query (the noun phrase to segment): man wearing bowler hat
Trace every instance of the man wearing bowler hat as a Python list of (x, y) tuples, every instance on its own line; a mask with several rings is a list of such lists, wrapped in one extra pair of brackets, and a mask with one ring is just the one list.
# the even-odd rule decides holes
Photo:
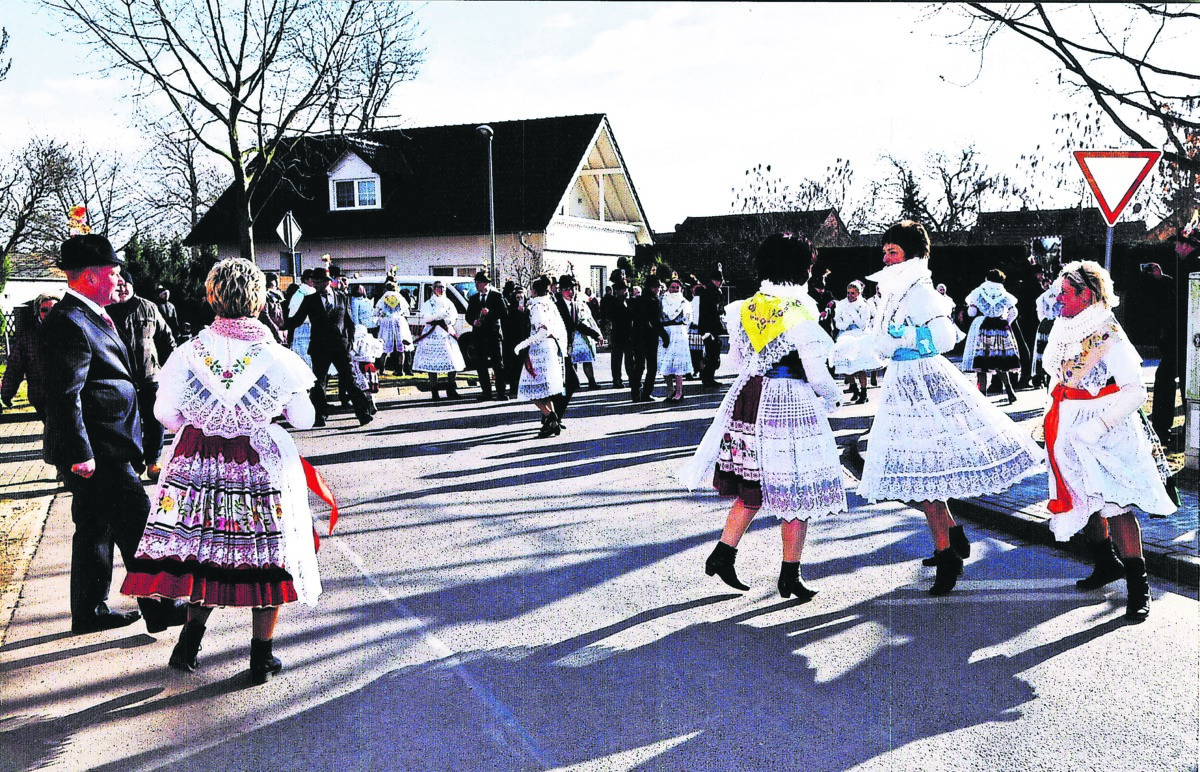
[(309, 394), (316, 414), (314, 426), (325, 426), (330, 412), (326, 395), (329, 367), (333, 365), (338, 375), (339, 390), (343, 390), (349, 398), (360, 424), (365, 425), (371, 421), (376, 410), (373, 402), (357, 383), (354, 376), (355, 368), (349, 357), (350, 344), (353, 338), (354, 326), (351, 316), (348, 296), (332, 288), (329, 273), (324, 267), (312, 269), (313, 291), (302, 300), (295, 315), (287, 319), (286, 326), (289, 331), (301, 325), (306, 319), (312, 322), (308, 350), (316, 380)]
[[(45, 461), (55, 466), (72, 498), (73, 537), (70, 588), (72, 632), (80, 634), (126, 626), (138, 620), (139, 612), (114, 612), (106, 606), (112, 579), (114, 545), (127, 563), (133, 558), (149, 514), (150, 502), (139, 478), (143, 458), (141, 422), (130, 354), (104, 308), (116, 301), (124, 285), (120, 272), (123, 263), (104, 236), (89, 234), (72, 237), (63, 243), (58, 264), (68, 276), (68, 290), (45, 320), (40, 344), (46, 375)], [(186, 621), (186, 605), (174, 601), (138, 599), (149, 632), (156, 633)]]
[(495, 372), (496, 390), (496, 399), (501, 401), (509, 399), (506, 393), (506, 378), (503, 357), (503, 335), (502, 324), (508, 312), (507, 303), (501, 294), (490, 287), (490, 278), (485, 271), (478, 271), (474, 278), (477, 293), (469, 299), (465, 317), (466, 321), (472, 328), (474, 335), (474, 354), (481, 391), (479, 401), (490, 400), (492, 391), (488, 368), (493, 368)]

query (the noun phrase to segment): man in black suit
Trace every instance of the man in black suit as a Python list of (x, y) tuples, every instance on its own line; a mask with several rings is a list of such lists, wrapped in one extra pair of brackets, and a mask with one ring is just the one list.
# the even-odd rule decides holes
[(558, 292), (554, 294), (555, 304), (563, 321), (567, 336), (564, 350), (565, 392), (551, 398), (561, 426), (565, 412), (573, 395), (579, 388), (579, 382), (572, 356), (575, 335), (587, 335), (596, 338), (597, 334), (585, 327), (580, 325), (574, 295), (576, 285), (574, 277), (564, 273), (557, 281)]
[[(657, 375), (657, 358), (659, 341), (664, 348), (669, 344), (669, 334), (663, 323), (660, 297), (661, 284), (657, 276), (651, 275), (644, 281), (642, 294), (631, 302), (632, 312), (633, 366), (629, 375), (633, 402), (656, 402), (652, 394)], [(640, 381), (644, 372), (645, 376), (644, 386)]]
[(286, 325), (288, 330), (296, 329), (307, 318), (311, 323), (311, 335), (308, 351), (316, 381), (309, 394), (316, 414), (314, 426), (324, 426), (330, 413), (326, 392), (330, 365), (336, 368), (339, 384), (348, 395), (361, 426), (371, 422), (375, 409), (372, 401), (355, 382), (353, 366), (348, 354), (354, 330), (347, 295), (333, 290), (326, 268), (316, 268), (311, 275), (315, 291), (303, 299), (295, 315), (288, 319)]
[(628, 287), (623, 277), (619, 273), (612, 283), (612, 293), (605, 296), (601, 303), (603, 315), (609, 325), (609, 346), (612, 384), (614, 388), (624, 388), (621, 375), (623, 361), (626, 373), (632, 381), (633, 362), (631, 301), (628, 297)]
[[(72, 499), (73, 538), (70, 589), (72, 632), (85, 633), (125, 626), (139, 619), (138, 612), (113, 612), (106, 606), (112, 579), (114, 545), (127, 563), (133, 559), (149, 514), (150, 502), (139, 478), (142, 461), (141, 422), (130, 354), (104, 308), (116, 301), (124, 283), (119, 272), (123, 263), (103, 236), (89, 234), (70, 238), (62, 246), (59, 265), (67, 274), (69, 285), (64, 297), (45, 319), (39, 350), (47, 369), (44, 459), (56, 467)], [(138, 599), (149, 632), (155, 633), (186, 621), (186, 605), (157, 599)]]
[(490, 277), (482, 270), (475, 275), (476, 293), (469, 298), (465, 318), (473, 330), (475, 361), (479, 366), (477, 370), (481, 392), (479, 401), (488, 401), (491, 397), (492, 388), (488, 370), (490, 366), (495, 370), (496, 400), (503, 401), (508, 399), (505, 385), (506, 379), (503, 354), (503, 322), (508, 312), (507, 304), (501, 293), (490, 288)]

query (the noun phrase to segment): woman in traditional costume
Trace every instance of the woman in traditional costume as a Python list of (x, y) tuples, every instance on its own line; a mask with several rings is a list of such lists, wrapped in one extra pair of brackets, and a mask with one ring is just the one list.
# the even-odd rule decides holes
[(936, 548), (928, 563), (938, 567), (931, 594), (944, 595), (953, 589), (971, 544), (950, 513), (946, 500), (1001, 492), (1019, 480), (1040, 470), (1041, 451), (1027, 435), (940, 353), (950, 350), (963, 336), (949, 318), (954, 304), (934, 289), (928, 264), (929, 236), (921, 224), (905, 220), (887, 230), (883, 237), (884, 269), (866, 278), (878, 283), (881, 300), (872, 328), (878, 353), (890, 360), (881, 388), (881, 403), (874, 420), (858, 494), (868, 501), (897, 500), (924, 511)]
[(250, 671), (254, 683), (263, 683), (283, 667), (271, 650), (280, 605), (298, 600), (314, 607), (321, 591), (305, 471), (292, 439), (273, 418), (281, 415), (297, 429), (311, 428), (316, 414), (307, 394), (315, 380), (312, 371), (292, 352), (277, 343), (257, 317), (265, 302), (264, 274), (247, 260), (235, 258), (217, 262), (206, 279), (207, 299), (217, 316), (213, 324), (174, 352), (162, 368), (154, 415), (177, 436), (168, 453), (145, 529), (121, 591), (130, 596), (189, 600), (188, 617), (168, 663), (175, 669), (194, 672), (208, 616), (217, 605), (252, 608)]
[(518, 398), (533, 401), (542, 414), (542, 426), (538, 436), (542, 438), (558, 435), (561, 430), (558, 417), (554, 412), (553, 397), (565, 393), (565, 371), (563, 351), (566, 345), (567, 334), (561, 315), (549, 294), (551, 279), (545, 273), (533, 281), (532, 288), (533, 297), (528, 305), (530, 337), (513, 346), (517, 355), (525, 351), (517, 391)]
[(1153, 516), (1168, 516), (1177, 508), (1165, 489), (1166, 462), (1155, 436), (1140, 408), (1148, 395), (1141, 379), (1141, 359), (1110, 309), (1118, 304), (1108, 272), (1092, 260), (1064, 265), (1058, 281), (1059, 316), (1049, 334), (1043, 361), (1051, 384), (1051, 401), (1043, 419), (1050, 466), (1050, 528), (1059, 542), (1086, 528), (1093, 548), (1096, 565), (1092, 575), (1077, 582), (1079, 589), (1092, 590), (1125, 576), (1128, 593), (1126, 619), (1134, 623), (1146, 620), (1150, 609), (1150, 592), (1142, 549), (1141, 528), (1131, 508), (1135, 506)]
[(667, 386), (666, 402), (683, 402), (683, 376), (692, 373), (691, 351), (687, 331), (692, 318), (691, 302), (682, 294), (682, 283), (676, 276), (672, 276), (667, 285), (667, 292), (662, 298), (662, 323), (667, 329), (670, 339), (668, 345), (657, 350), (657, 365), (659, 374), (663, 376)]
[(1048, 287), (1038, 298), (1036, 302), (1038, 321), (1035, 338), (1035, 347), (1032, 370), (1034, 387), (1040, 389), (1048, 386), (1049, 378), (1044, 367), (1043, 356), (1049, 337), (1049, 333), (1059, 312), (1057, 302), (1058, 288), (1055, 284), (1044, 280), (1043, 286)]
[(405, 371), (405, 357), (409, 355), (413, 346), (413, 338), (408, 321), (409, 303), (397, 290), (397, 283), (389, 281), (384, 284), (385, 291), (375, 305), (375, 314), (379, 330), (379, 337), (383, 347), (383, 354), (377, 362), (377, 370), (381, 373), (385, 372), (387, 361), (393, 352), (397, 354), (396, 375), (402, 375)]
[(853, 400), (853, 404), (864, 404), (867, 400), (867, 374), (882, 368), (884, 364), (876, 352), (873, 337), (869, 333), (875, 305), (861, 296), (865, 285), (856, 279), (848, 285), (845, 300), (835, 301), (834, 323), (838, 331), (837, 338), (830, 355), (829, 364), (837, 375), (850, 378)]
[(594, 390), (599, 388), (594, 371), (594, 364), (596, 357), (596, 348), (602, 337), (601, 329), (592, 312), (590, 305), (578, 295), (574, 288), (562, 286), (561, 295), (575, 324), (575, 333), (572, 340), (570, 356), (572, 368), (577, 364), (581, 365), (590, 389)]
[(755, 262), (761, 285), (756, 296), (727, 306), (726, 319), (738, 321), (731, 333), (731, 358), (739, 372), (692, 459), (681, 468), (679, 478), (691, 490), (709, 481), (720, 495), (734, 497), (721, 537), (706, 562), (705, 571), (738, 590), (750, 589), (737, 578), (734, 565), (739, 541), (755, 516), (762, 510), (780, 520), (783, 558), (777, 587), (782, 597), (808, 602), (817, 591), (802, 584), (800, 562), (810, 519), (847, 511), (839, 454), (827, 415), (837, 406), (841, 392), (825, 366), (832, 342), (819, 323), (819, 312), (806, 287), (815, 253), (806, 238), (779, 233), (768, 237), (756, 251)]
[(414, 371), (428, 373), (432, 398), (435, 402), (439, 399), (438, 384), (438, 373), (448, 373), (446, 392), (448, 399), (459, 399), (456, 384), (456, 372), (465, 369), (465, 363), (457, 341), (457, 335), (454, 328), (458, 313), (452, 301), (445, 296), (444, 283), (435, 280), (430, 298), (420, 307), (420, 315), (424, 327), (416, 342), (416, 351), (413, 364)]
[[(311, 339), (311, 323), (307, 317), (303, 322), (291, 331), (290, 346), (291, 350), (299, 356), (311, 370), (312, 363), (308, 351)], [(292, 295), (287, 306), (287, 317), (294, 317), (298, 312), (300, 305), (308, 294), (315, 292), (312, 282), (312, 274), (311, 269), (306, 269), (302, 274), (301, 282), (296, 285), (296, 290)]]
[(1017, 400), (1008, 371), (1019, 369), (1021, 365), (1017, 342), (1010, 326), (1017, 316), (1017, 298), (1004, 289), (1005, 274), (997, 269), (990, 269), (986, 275), (986, 280), (966, 296), (967, 315), (974, 318), (966, 337), (961, 367), (964, 372), (976, 371), (979, 389), (986, 393), (988, 372), (995, 372), (1003, 386), (1010, 405)]

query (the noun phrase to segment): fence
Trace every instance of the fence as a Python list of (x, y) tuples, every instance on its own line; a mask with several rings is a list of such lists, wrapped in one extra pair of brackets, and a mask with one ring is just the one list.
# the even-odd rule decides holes
[(7, 365), (10, 350), (13, 340), (13, 336), (16, 330), (16, 312), (12, 310), (4, 310), (0, 309), (0, 364)]

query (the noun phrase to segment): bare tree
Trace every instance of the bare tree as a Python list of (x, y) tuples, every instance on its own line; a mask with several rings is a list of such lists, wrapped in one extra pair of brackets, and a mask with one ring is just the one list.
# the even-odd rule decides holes
[(511, 277), (518, 286), (529, 287), (534, 279), (544, 271), (543, 251), (537, 247), (527, 247), (518, 243), (510, 243), (509, 248), (498, 256), (498, 266), (499, 276), (492, 278), (495, 280), (501, 277), (507, 278)]
[(139, 231), (165, 236), (183, 235), (195, 227), (204, 211), (210, 207), (228, 184), (227, 180), (208, 160), (210, 156), (182, 122), (171, 115), (146, 127), (152, 149), (141, 161), (143, 185), (138, 201)]
[(66, 208), (60, 206), (57, 194), (75, 174), (74, 160), (65, 143), (43, 138), (34, 138), (12, 157), (0, 173), (0, 237), (3, 247), (0, 256), (19, 251), (55, 252), (59, 242), (66, 236), (67, 226)]
[(64, 15), (74, 30), (121, 68), (141, 79), (141, 97), (164, 96), (200, 145), (228, 162), (238, 201), (238, 230), (242, 257), (254, 259), (252, 202), (264, 171), (300, 134), (315, 130), (328, 111), (331, 127), (340, 120), (359, 128), (373, 125), (394, 83), (412, 77), (424, 54), (411, 46), (417, 23), (407, 5), (387, 0), (137, 0), (42, 0), (44, 5)]
[(772, 165), (761, 163), (745, 172), (746, 179), (741, 187), (732, 189), (733, 195), (731, 210), (735, 213), (751, 213), (769, 215), (779, 213), (836, 209), (848, 228), (862, 230), (870, 226), (874, 188), (868, 186), (865, 195), (858, 188), (852, 165), (848, 159), (837, 158), (835, 163), (827, 167), (821, 179), (802, 178), (793, 186), (786, 184), (781, 176), (772, 172)]
[(892, 156), (885, 156), (885, 160), (892, 166), (893, 175), (876, 186), (876, 197), (883, 202), (890, 202), (895, 207), (884, 211), (894, 213), (897, 208), (899, 218), (919, 219), (934, 233), (946, 235), (965, 230), (973, 225), (987, 194), (1007, 195), (1013, 186), (1009, 178), (991, 173), (972, 145), (953, 153), (937, 152), (926, 154), (923, 170), (919, 172), (913, 170), (908, 163)]
[(1200, 133), (1200, 61), (1193, 44), (1200, 33), (1200, 6), (1185, 3), (1065, 4), (1003, 4), (965, 3), (946, 6), (966, 14), (970, 24), (959, 36), (981, 54), (981, 64), (988, 45), (1001, 33), (1015, 34), (1050, 54), (1061, 65), (1060, 82), (1087, 93), (1110, 122), (1142, 148), (1163, 147), (1165, 160), (1191, 172), (1200, 173), (1200, 158), (1195, 151), (1196, 136)]
[(92, 231), (111, 237), (120, 234), (126, 234), (134, 230), (136, 213), (133, 198), (133, 189), (129, 182), (129, 171), (124, 160), (119, 154), (109, 151), (94, 151), (83, 144), (68, 149), (71, 161), (69, 174), (63, 176), (52, 192), (59, 211), (64, 212), (75, 206), (86, 206), (88, 214), (88, 224)]
[(11, 68), (12, 62), (11, 57), (5, 62), (3, 56), (8, 47), (9, 39), (9, 34), (6, 28), (0, 27), (0, 81), (3, 81), (7, 76)]

